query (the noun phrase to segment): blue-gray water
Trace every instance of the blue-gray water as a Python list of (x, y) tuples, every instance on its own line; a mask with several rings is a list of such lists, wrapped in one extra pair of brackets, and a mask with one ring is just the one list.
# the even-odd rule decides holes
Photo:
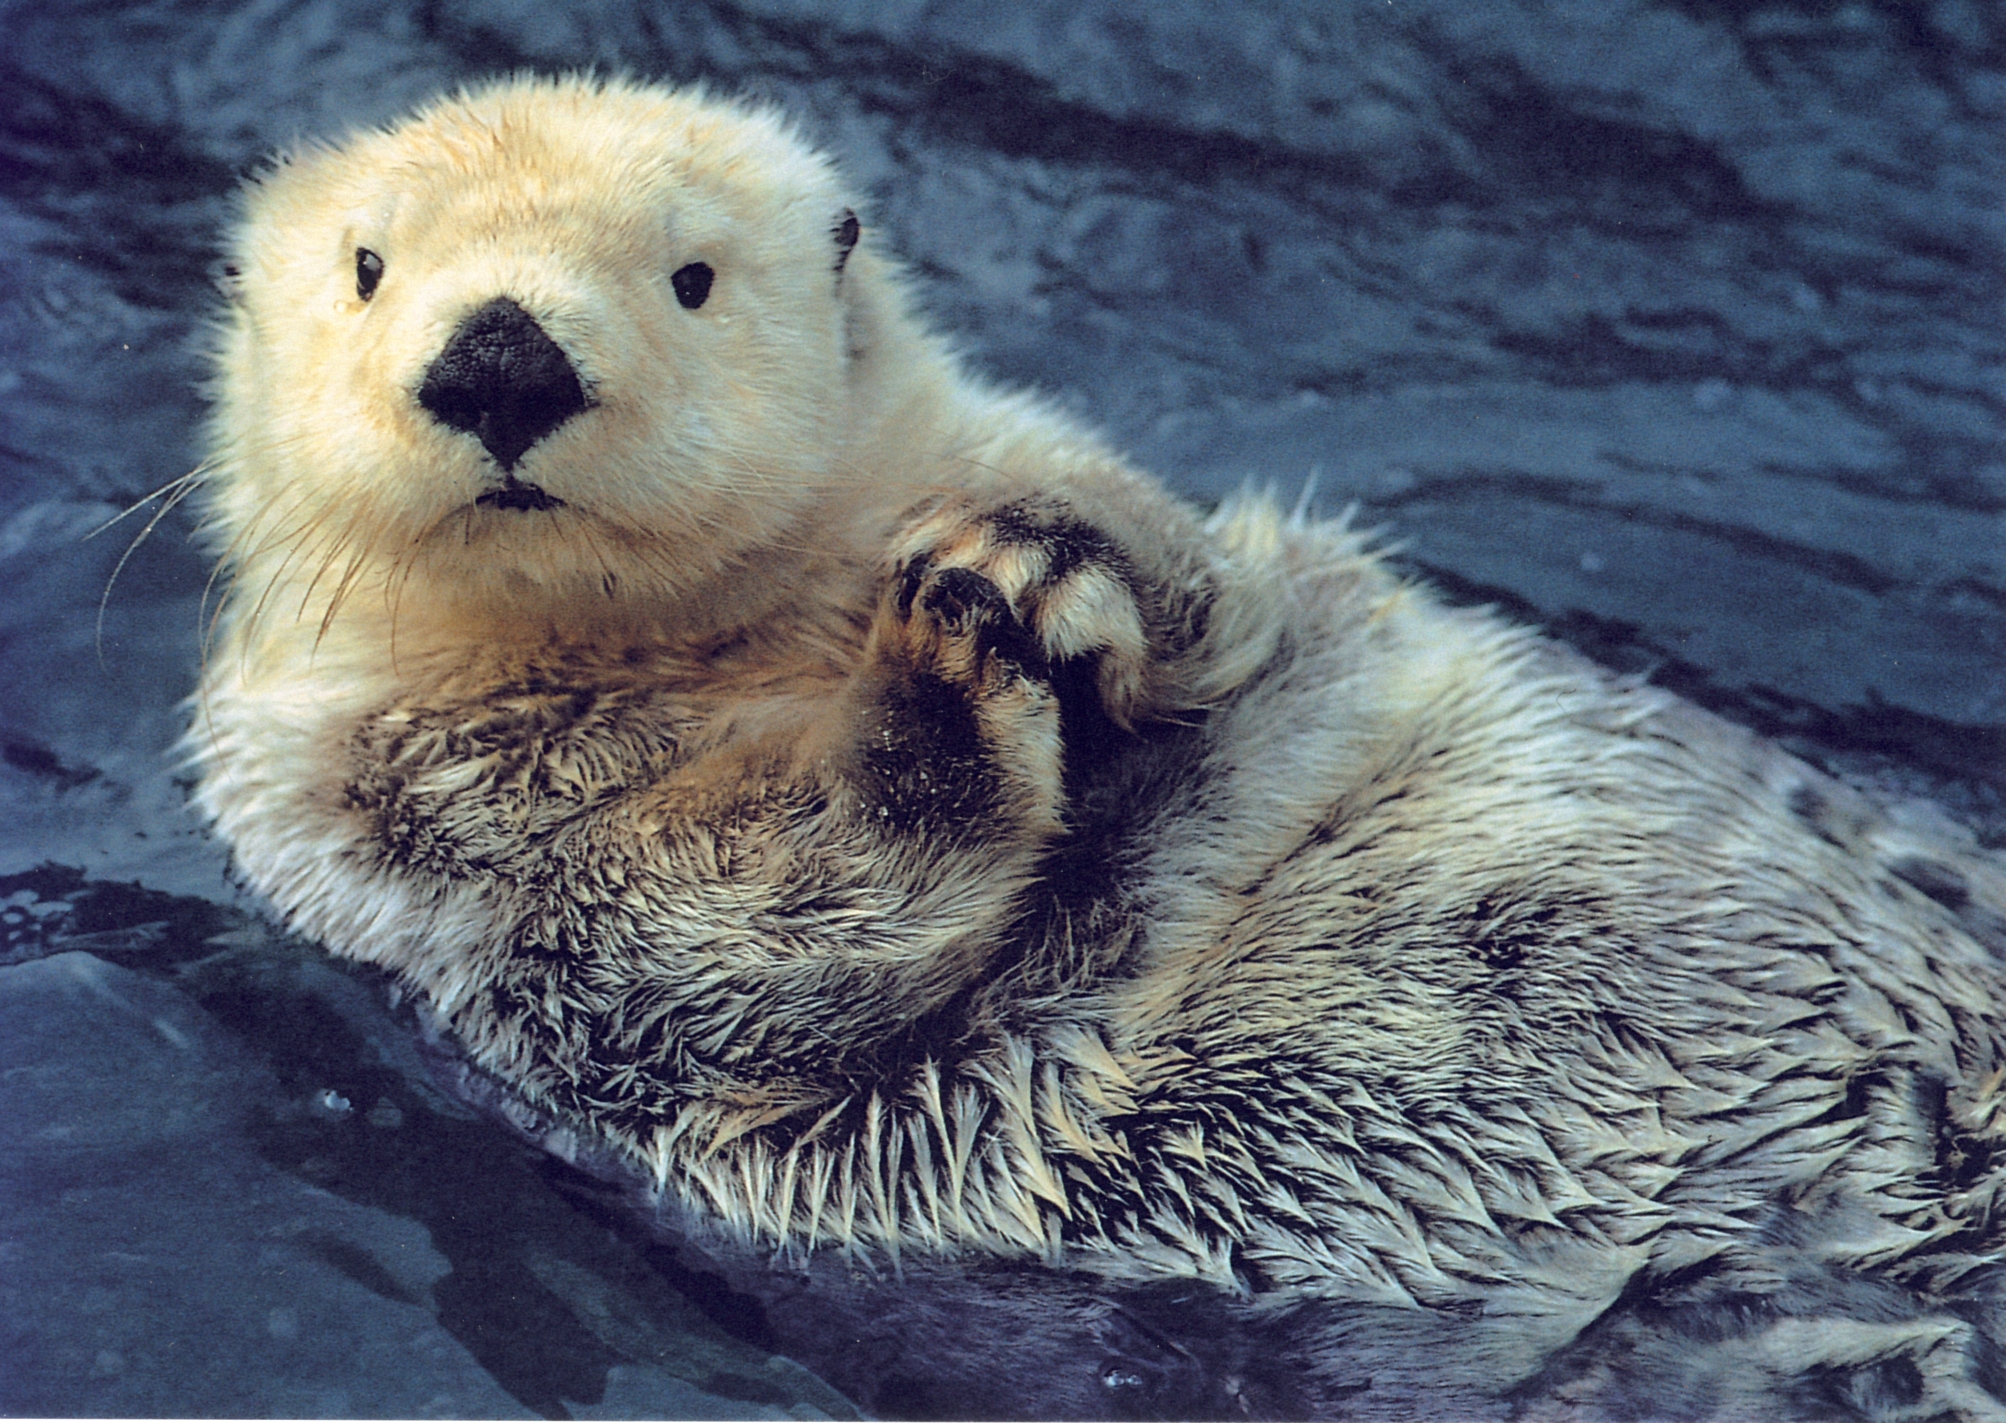
[(137, 523), (84, 535), (196, 462), (201, 410), (190, 351), (232, 183), (275, 145), (393, 114), (446, 84), (506, 69), (591, 66), (752, 91), (784, 101), (868, 186), (869, 213), (925, 277), (929, 306), (986, 370), (1060, 394), (1195, 498), (1316, 475), (1319, 503), (1386, 526), (1406, 562), (1462, 600), (1497, 602), (1621, 668), (1643, 671), (1855, 778), (1939, 798), (1998, 843), (2006, 832), (2006, 20), (1988, 3), (1527, 3), (1456, 0), (747, 4), (279, 0), (0, 5), (0, 816), (0, 1412), (815, 1417), (845, 1403), (762, 1347), (760, 1327), (549, 1163), (438, 1097), (378, 982), (273, 939), (234, 895), (166, 757), (198, 661), (205, 571), (185, 511), (167, 517), (105, 589)]

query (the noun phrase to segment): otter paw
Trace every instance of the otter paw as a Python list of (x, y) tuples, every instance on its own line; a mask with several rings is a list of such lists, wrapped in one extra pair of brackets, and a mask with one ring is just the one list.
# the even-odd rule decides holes
[(1043, 682), (1048, 672), (1048, 660), (1036, 636), (1021, 622), (1006, 593), (982, 573), (965, 566), (933, 567), (919, 559), (902, 570), (894, 587), (892, 610), (903, 648), (912, 663), (949, 682), (983, 692), (997, 693), (1019, 678)]
[(879, 815), (893, 828), (922, 828), (931, 833), (979, 830), (989, 840), (1009, 839), (1018, 832), (1040, 840), (1060, 829), (1063, 797), (1063, 760), (1058, 699), (1047, 678), (1048, 659), (1036, 636), (1020, 621), (1003, 590), (974, 568), (914, 563), (903, 569), (887, 592), (876, 636), (875, 674), (865, 679), (873, 709), (861, 748), (866, 786)]
[(1129, 726), (1144, 705), (1149, 680), (1150, 644), (1127, 558), (1107, 534), (1080, 519), (1057, 499), (1024, 499), (986, 510), (958, 501), (936, 506), (907, 528), (893, 544), (893, 584), (900, 607), (926, 596), (925, 588), (952, 602), (969, 583), (948, 573), (974, 574), (1001, 599), (1030, 648), (999, 641), (997, 647), (1039, 676), (1052, 664), (1075, 658), (1093, 658), (1103, 710), (1119, 725)]

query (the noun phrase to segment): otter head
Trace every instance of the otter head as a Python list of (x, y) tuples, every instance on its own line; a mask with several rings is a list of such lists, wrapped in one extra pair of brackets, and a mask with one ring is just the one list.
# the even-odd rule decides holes
[(830, 167), (771, 113), (617, 81), (511, 80), (443, 101), (391, 129), (282, 158), (249, 189), (230, 258), (230, 306), (218, 340), (213, 499), (238, 575), (339, 589), (421, 578), (432, 596), (514, 608), (620, 599), (691, 600), (776, 547), (803, 544), (803, 516), (856, 475), (844, 452), (858, 425), (857, 321), (851, 294), (870, 258), (851, 263), (858, 222)]

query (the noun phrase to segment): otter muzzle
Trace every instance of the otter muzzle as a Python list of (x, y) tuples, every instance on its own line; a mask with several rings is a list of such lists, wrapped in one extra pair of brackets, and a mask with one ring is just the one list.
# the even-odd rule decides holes
[(468, 315), (427, 369), (416, 398), (442, 425), (476, 435), (504, 472), (510, 472), (528, 449), (591, 404), (564, 350), (514, 301), (500, 296)]

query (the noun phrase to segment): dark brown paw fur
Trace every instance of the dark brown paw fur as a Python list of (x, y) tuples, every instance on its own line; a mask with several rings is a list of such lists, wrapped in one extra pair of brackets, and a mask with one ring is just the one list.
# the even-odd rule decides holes
[(917, 664), (928, 667), (942, 677), (976, 691), (995, 692), (1018, 678), (1045, 679), (1049, 663), (1035, 635), (1020, 621), (1007, 596), (989, 579), (968, 566), (938, 568), (919, 558), (900, 573), (892, 608), (903, 633), (902, 639)]
[(975, 568), (959, 563), (943, 565), (922, 554), (896, 568), (880, 613), (870, 675), (864, 681), (869, 708), (860, 756), (870, 797), (889, 828), (931, 832), (978, 830), (990, 836), (1014, 820), (1035, 838), (1054, 832), (1059, 824), (1063, 764), (1058, 701), (1049, 681), (1049, 659), (1036, 634), (1023, 622), (1003, 588)]
[(961, 601), (973, 584), (954, 574), (975, 575), (1002, 597), (1030, 650), (998, 641), (995, 647), (1034, 677), (1063, 660), (1093, 659), (1105, 712), (1120, 724), (1128, 725), (1140, 711), (1148, 672), (1149, 640), (1126, 558), (1109, 536), (1073, 515), (1061, 500), (1028, 498), (986, 510), (964, 501), (950, 501), (924, 512), (894, 543), (894, 584), (901, 613), (914, 599), (935, 596), (949, 604)]

